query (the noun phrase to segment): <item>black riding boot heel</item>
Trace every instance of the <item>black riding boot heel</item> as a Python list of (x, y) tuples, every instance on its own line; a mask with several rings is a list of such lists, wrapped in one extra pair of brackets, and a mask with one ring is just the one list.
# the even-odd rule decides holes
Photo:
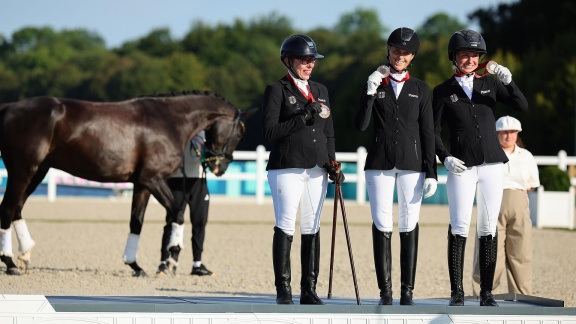
[(373, 245), (373, 249), (375, 268), (378, 286), (380, 290), (380, 299), (378, 305), (393, 305), (391, 274), (391, 240), (392, 232), (380, 232), (373, 223), (372, 227)]
[(488, 235), (488, 236), (479, 237), (479, 252), (480, 274), (480, 306), (493, 306), (497, 307), (499, 306), (492, 294), (493, 283), (496, 264), (497, 256), (497, 248), (498, 240), (497, 236)]
[(293, 304), (291, 286), (291, 272), (290, 255), (293, 236), (287, 235), (279, 227), (274, 227), (274, 232), (272, 249), (273, 261), (273, 266), (275, 277), (275, 285), (277, 293), (276, 304)]
[(308, 234), (302, 235), (301, 256), (301, 260), (302, 274), (300, 286), (301, 286), (301, 291), (300, 304), (324, 305), (324, 304), (315, 291), (319, 272), (320, 246), (320, 231), (315, 234)]
[(451, 288), (451, 298), (448, 306), (464, 306), (464, 302), (463, 275), (463, 266), (466, 241), (466, 237), (458, 235), (453, 235), (451, 231), (451, 226), (449, 226), (448, 235), (448, 264)]
[(413, 293), (417, 263), (419, 228), (417, 223), (416, 226), (411, 232), (400, 233), (400, 239), (401, 249), (400, 253), (401, 271), (401, 288), (400, 305), (415, 305), (413, 301)]

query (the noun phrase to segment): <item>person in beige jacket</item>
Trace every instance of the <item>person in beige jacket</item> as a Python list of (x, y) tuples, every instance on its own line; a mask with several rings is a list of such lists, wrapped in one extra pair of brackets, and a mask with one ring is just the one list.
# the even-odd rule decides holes
[[(510, 116), (503, 116), (496, 121), (496, 128), (499, 141), (509, 160), (504, 169), (504, 193), (498, 220), (498, 254), (493, 284), (493, 290), (499, 286), (505, 269), (506, 271), (508, 286), (508, 292), (532, 295), (532, 226), (528, 198), (528, 192), (540, 186), (539, 176), (537, 164), (532, 154), (527, 150), (519, 146), (521, 142), (517, 134), (522, 130), (520, 120)], [(479, 248), (476, 244), (475, 251), (473, 278), (473, 292), (477, 297), (479, 290), (480, 277), (479, 264)], [(481, 213), (482, 208), (477, 208)]]

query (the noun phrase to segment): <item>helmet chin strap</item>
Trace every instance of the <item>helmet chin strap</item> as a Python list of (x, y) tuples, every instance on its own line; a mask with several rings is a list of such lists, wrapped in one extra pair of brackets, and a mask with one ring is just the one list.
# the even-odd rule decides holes
[(460, 69), (457, 64), (456, 61), (457, 60), (453, 60), (452, 62), (455, 68), (455, 73), (458, 74), (463, 74), (469, 76), (473, 74), (475, 73), (473, 72), (469, 73), (465, 73), (461, 70)]
[[(452, 61), (453, 65), (455, 68), (455, 72), (458, 73), (470, 76), (471, 75), (475, 72), (485, 67), (487, 62), (481, 63), (479, 63), (477, 68), (473, 71), (470, 73), (465, 73), (459, 69), (455, 58)], [(483, 58), (484, 54), (481, 54), (479, 58), (479, 60), (480, 62)], [(453, 56), (455, 57), (455, 55)]]
[(466, 73), (462, 72), (458, 66), (458, 64), (457, 64), (455, 59), (453, 60), (452, 61), (452, 66), (453, 64), (455, 69), (454, 72), (456, 73), (469, 75), (475, 72), (470, 73)]
[[(404, 71), (399, 71), (395, 69), (391, 63), (389, 63), (389, 65), (391, 73), (398, 74), (403, 72)], [(407, 69), (404, 70), (407, 71)]]
[[(287, 63), (284, 61), (283, 60), (284, 65), (288, 68), (289, 72), (291, 73), (293, 77), (299, 80), (305, 81), (299, 77), (299, 76), (294, 70), (290, 64), (285, 64)], [(290, 63), (291, 59), (288, 57), (287, 56), (288, 63)]]

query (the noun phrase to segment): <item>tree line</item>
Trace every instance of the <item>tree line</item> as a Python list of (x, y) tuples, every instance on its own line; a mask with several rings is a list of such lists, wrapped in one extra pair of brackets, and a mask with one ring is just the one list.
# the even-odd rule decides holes
[[(312, 79), (326, 85), (329, 90), (335, 125), (337, 151), (355, 151), (358, 146), (369, 146), (371, 130), (361, 133), (355, 130), (353, 121), (361, 90), (371, 72), (386, 61), (386, 39), (391, 30), (401, 26), (388, 26), (378, 18), (377, 10), (358, 8), (341, 16), (335, 26), (303, 30), (295, 29), (288, 18), (276, 13), (246, 21), (238, 19), (230, 24), (208, 25), (201, 21), (195, 21), (188, 32), (180, 39), (175, 39), (167, 28), (154, 29), (144, 37), (126, 42), (117, 48), (108, 49), (103, 38), (96, 33), (81, 29), (55, 31), (49, 27), (27, 27), (14, 32), (10, 38), (0, 34), (0, 104), (34, 96), (47, 95), (97, 101), (118, 101), (144, 95), (196, 89), (215, 91), (239, 108), (260, 107), (265, 86), (282, 77), (286, 72), (279, 58), (279, 46), (287, 36), (296, 33), (306, 33), (316, 41), (319, 51), (325, 58), (317, 61)], [(487, 43), (488, 53), (486, 57), (510, 68), (514, 79), (529, 101), (529, 112), (519, 113), (503, 106), (497, 107), (496, 116), (511, 115), (521, 120), (524, 129), (520, 135), (529, 150), (536, 155), (554, 155), (562, 149), (576, 156), (576, 46), (576, 24), (571, 23), (576, 14), (576, 4), (569, 0), (557, 1), (543, 7), (538, 0), (522, 0), (518, 2), (478, 10), (468, 15), (469, 21), (477, 23)], [(431, 89), (452, 75), (451, 63), (447, 57), (447, 44), (452, 33), (468, 26), (443, 12), (431, 14), (417, 30), (422, 44), (409, 73), (431, 85)], [(238, 149), (251, 150), (261, 144), (266, 145), (261, 134), (260, 120), (257, 116), (247, 126), (247, 137)]]

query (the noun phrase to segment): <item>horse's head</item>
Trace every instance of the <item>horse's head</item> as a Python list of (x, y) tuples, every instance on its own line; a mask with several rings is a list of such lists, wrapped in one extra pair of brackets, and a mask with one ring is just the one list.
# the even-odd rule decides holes
[(206, 129), (205, 158), (205, 162), (213, 173), (217, 176), (222, 176), (233, 159), (233, 152), (241, 141), (245, 133), (245, 121), (255, 113), (258, 108), (253, 108), (246, 111), (242, 111), (238, 110), (233, 120), (226, 118), (222, 118), (216, 121), (210, 128)]

